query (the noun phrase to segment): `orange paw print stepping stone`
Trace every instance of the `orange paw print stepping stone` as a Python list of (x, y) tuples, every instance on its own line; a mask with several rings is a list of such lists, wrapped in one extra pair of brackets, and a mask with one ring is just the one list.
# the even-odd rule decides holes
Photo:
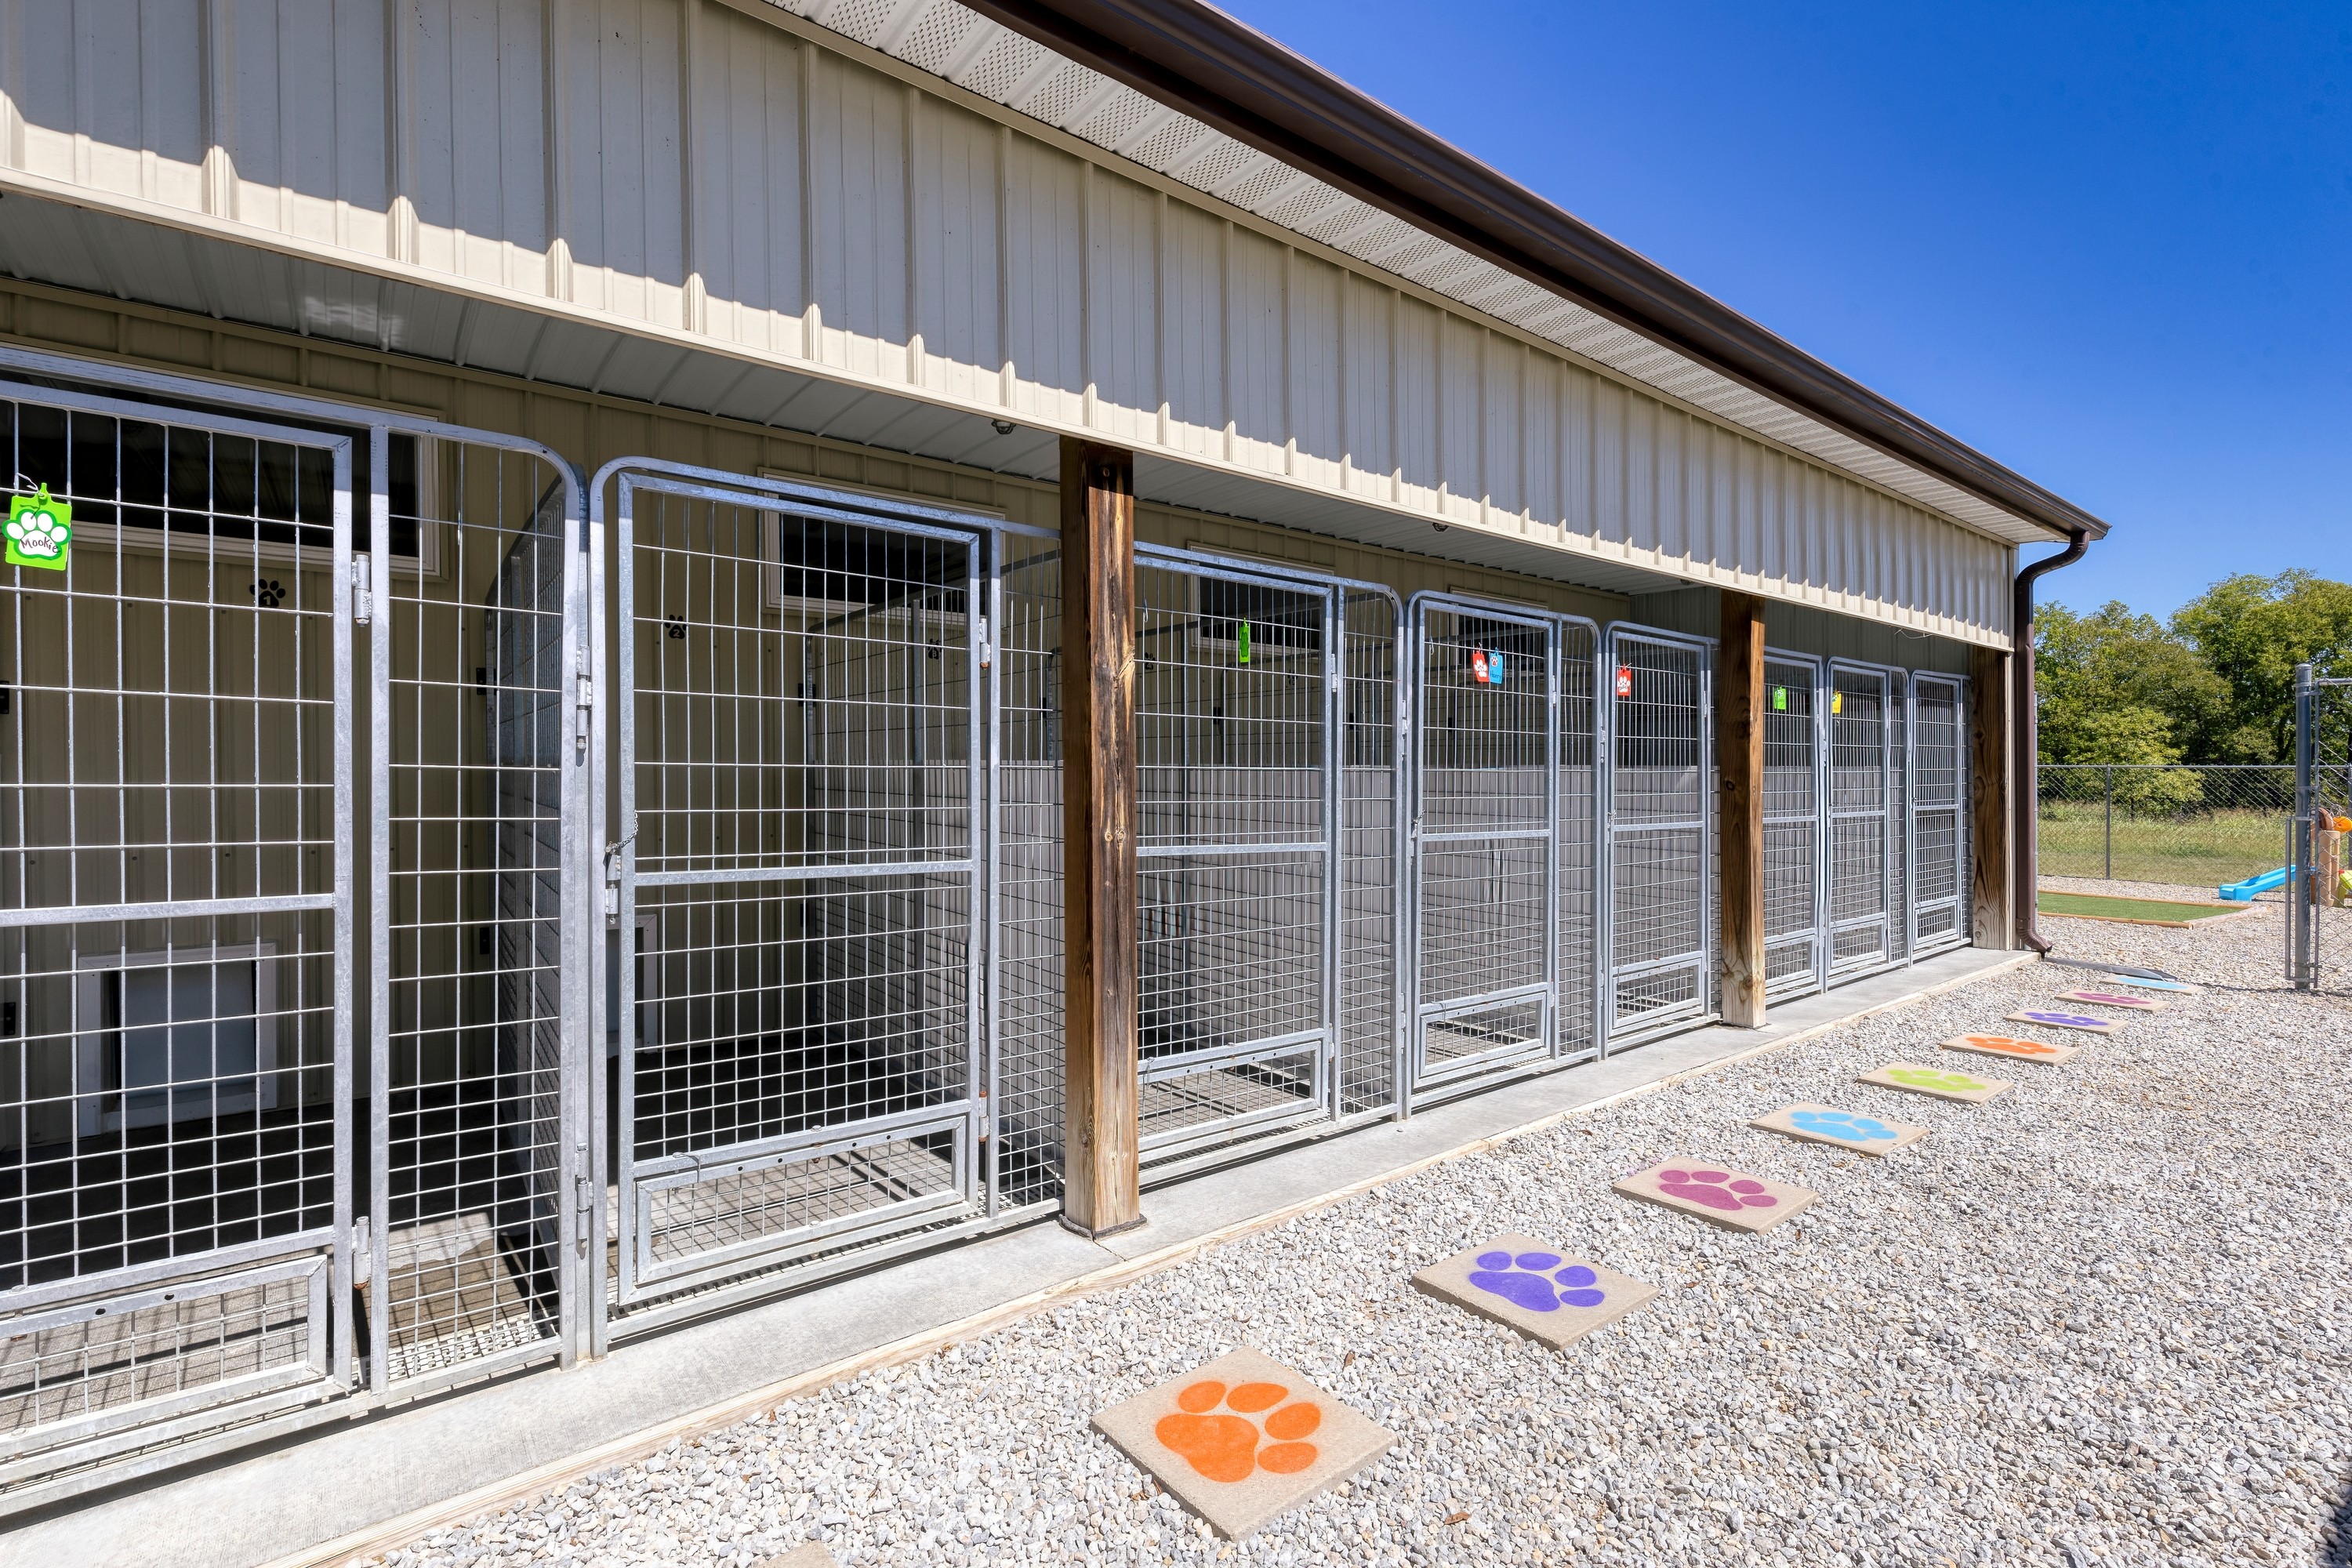
[[(1253, 1382), (1231, 1387), (1213, 1378), (1189, 1384), (1177, 1394), (1178, 1412), (1160, 1418), (1154, 1435), (1208, 1479), (1228, 1483), (1243, 1481), (1259, 1468), (1281, 1474), (1297, 1474), (1312, 1467), (1319, 1454), (1315, 1445), (1302, 1440), (1321, 1426), (1321, 1406), (1311, 1400), (1290, 1401), (1290, 1389), (1276, 1382)], [(1262, 1423), (1249, 1419), (1263, 1413)]]
[(1392, 1434), (1317, 1388), (1300, 1373), (1244, 1347), (1095, 1415), (1093, 1426), (1227, 1538), (1236, 1539), (1370, 1465), (1393, 1443)]
[(1990, 1035), (1967, 1035), (1940, 1041), (1940, 1048), (1951, 1051), (2004, 1058), (2051, 1065), (2062, 1063), (2079, 1052), (2079, 1047), (2057, 1045), (2037, 1040)]

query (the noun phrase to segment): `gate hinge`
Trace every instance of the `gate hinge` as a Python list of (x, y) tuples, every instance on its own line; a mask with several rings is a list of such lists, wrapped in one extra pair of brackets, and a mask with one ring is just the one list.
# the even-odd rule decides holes
[(992, 649), (991, 639), (992, 629), (988, 616), (984, 613), (977, 618), (979, 668), (987, 668), (992, 666)]
[(351, 1245), (352, 1262), (351, 1266), (352, 1280), (357, 1284), (371, 1280), (373, 1274), (371, 1246), (370, 1223), (368, 1216), (361, 1216), (353, 1224)]
[(362, 554), (351, 562), (351, 579), (352, 589), (352, 613), (354, 624), (366, 625), (372, 621), (371, 559)]

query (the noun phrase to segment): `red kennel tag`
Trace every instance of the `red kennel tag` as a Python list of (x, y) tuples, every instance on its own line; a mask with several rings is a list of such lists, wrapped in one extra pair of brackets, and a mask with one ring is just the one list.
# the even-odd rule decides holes
[(1475, 681), (1479, 684), (1487, 684), (1490, 680), (1488, 659), (1486, 650), (1474, 648), (1471, 658), (1471, 668)]
[(1614, 688), (1616, 696), (1620, 698), (1630, 698), (1633, 693), (1633, 678), (1630, 666), (1620, 666), (1616, 670)]

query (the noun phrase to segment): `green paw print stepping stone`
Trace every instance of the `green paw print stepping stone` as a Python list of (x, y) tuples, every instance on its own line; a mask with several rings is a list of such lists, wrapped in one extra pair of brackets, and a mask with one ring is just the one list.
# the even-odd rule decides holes
[(1877, 1158), (1926, 1138), (1929, 1129), (1898, 1122), (1823, 1104), (1801, 1102), (1783, 1107), (1750, 1121), (1748, 1125), (1803, 1141), (1818, 1142)]
[(1860, 1082), (1955, 1101), (1981, 1104), (2009, 1093), (2015, 1086), (2012, 1081), (1990, 1079), (1915, 1063), (1895, 1061), (1859, 1078)]

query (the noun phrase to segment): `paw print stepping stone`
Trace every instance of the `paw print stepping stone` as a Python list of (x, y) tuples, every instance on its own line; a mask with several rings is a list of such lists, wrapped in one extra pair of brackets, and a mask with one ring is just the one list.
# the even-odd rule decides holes
[(1416, 1289), (1515, 1330), (1554, 1350), (1563, 1349), (1592, 1331), (1636, 1310), (1661, 1293), (1654, 1287), (1594, 1264), (1566, 1257), (1560, 1249), (1527, 1236), (1507, 1233), (1420, 1270), (1412, 1280)]
[(2187, 995), (2201, 994), (2201, 987), (2187, 983), (2147, 977), (2115, 974), (2103, 977), (2100, 984), (2106, 989), (2127, 991), (2149, 991)]
[(818, 1542), (808, 1542), (777, 1556), (770, 1557), (753, 1564), (753, 1568), (836, 1568), (836, 1561), (825, 1546)]
[(1301, 1374), (1244, 1346), (1096, 1415), (1092, 1425), (1227, 1539), (1241, 1539), (1278, 1515), (1356, 1474), (1384, 1454), (1396, 1440), (1386, 1429), (1318, 1389)]
[(2117, 991), (2087, 988), (2061, 993), (2053, 999), (2057, 1001), (2090, 1005), (2128, 1011), (2153, 1012), (2165, 1010), (2168, 1004), (2159, 999), (2127, 994)]
[(2113, 1034), (2120, 1032), (2122, 1026), (2114, 1020), (2079, 1012), (2053, 1009), (2027, 1008), (2008, 1014), (2005, 1020), (2023, 1023), (2042, 1027), (2067, 1028), (2095, 1034)]
[(2078, 1052), (2081, 1047), (2054, 1045), (2041, 1041), (1988, 1035), (1967, 1035), (1939, 1041), (1940, 1048), (1950, 1051), (1987, 1055), (2053, 1065), (2064, 1062)]
[(1660, 1205), (1738, 1231), (1761, 1232), (1796, 1215), (1817, 1200), (1814, 1192), (1749, 1174), (1713, 1162), (1672, 1158), (1614, 1182), (1612, 1187), (1620, 1194)]
[(1981, 1078), (1915, 1063), (1895, 1062), (1861, 1076), (1857, 1081), (1955, 1101), (1982, 1104), (2006, 1094), (2015, 1087), (2012, 1081)]
[(1822, 1104), (1800, 1103), (1784, 1107), (1752, 1121), (1748, 1125), (1801, 1140), (1819, 1142), (1879, 1157), (1927, 1137), (1928, 1130)]

